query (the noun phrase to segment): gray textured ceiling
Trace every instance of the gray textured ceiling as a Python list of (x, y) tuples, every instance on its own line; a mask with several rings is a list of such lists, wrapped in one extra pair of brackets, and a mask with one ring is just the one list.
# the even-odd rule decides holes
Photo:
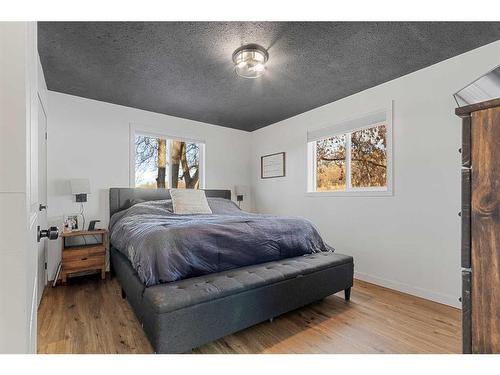
[[(115, 23), (76, 22), (41, 22), (38, 26), (38, 47), (48, 86), (50, 90), (229, 127), (251, 131), (388, 81), (467, 51), (500, 39), (500, 23), (360, 22), (122, 22)], [(240, 78), (234, 73), (231, 56), (236, 48), (247, 43), (257, 43), (267, 48), (270, 56), (264, 76), (254, 80)]]

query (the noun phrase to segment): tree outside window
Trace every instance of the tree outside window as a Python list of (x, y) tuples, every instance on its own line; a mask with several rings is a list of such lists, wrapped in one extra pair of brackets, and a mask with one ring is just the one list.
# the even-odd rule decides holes
[(344, 191), (374, 188), (387, 188), (387, 128), (385, 124), (378, 124), (374, 126), (314, 141), (315, 153), (315, 191)]
[(200, 144), (191, 142), (187, 142), (157, 137), (153, 137), (141, 135), (135, 135), (135, 186), (141, 188), (199, 188), (200, 182)]

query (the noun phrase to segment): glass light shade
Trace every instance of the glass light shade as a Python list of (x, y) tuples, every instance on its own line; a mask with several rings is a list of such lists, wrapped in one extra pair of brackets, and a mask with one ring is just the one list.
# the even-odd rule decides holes
[(72, 179), (70, 180), (71, 190), (72, 194), (90, 194), (90, 184), (89, 179)]
[(235, 65), (235, 70), (238, 75), (244, 78), (256, 78), (262, 75), (265, 70), (265, 65), (268, 60), (269, 56), (266, 50), (262, 46), (254, 44), (248, 44), (250, 45), (245, 45), (237, 49), (233, 54), (233, 61)]
[(235, 191), (236, 195), (248, 196), (249, 192), (248, 186), (244, 185), (236, 185), (235, 187)]

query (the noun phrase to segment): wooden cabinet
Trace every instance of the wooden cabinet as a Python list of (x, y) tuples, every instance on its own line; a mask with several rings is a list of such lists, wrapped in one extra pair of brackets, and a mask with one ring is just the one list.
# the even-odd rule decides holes
[(463, 349), (464, 353), (500, 353), (500, 98), (456, 109), (456, 114), (463, 118), (462, 170), (462, 269), (463, 281), (462, 301)]
[[(97, 270), (101, 273), (101, 278), (105, 280), (106, 264), (107, 230), (102, 229), (91, 231), (80, 231), (64, 233), (61, 235), (62, 239), (62, 255), (61, 278), (62, 282), (65, 283), (69, 275), (81, 272)], [(87, 245), (75, 246), (67, 246), (66, 239), (77, 236), (88, 237), (90, 236), (94, 239), (100, 236), (101, 242), (99, 243), (91, 243)]]

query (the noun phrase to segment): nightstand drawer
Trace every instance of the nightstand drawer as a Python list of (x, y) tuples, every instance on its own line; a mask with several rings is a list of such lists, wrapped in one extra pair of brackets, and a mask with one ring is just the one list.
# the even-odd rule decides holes
[(68, 260), (63, 260), (63, 269), (66, 271), (81, 271), (93, 269), (99, 269), (103, 267), (105, 260), (104, 256), (95, 256), (91, 257), (84, 257)]
[(85, 247), (80, 247), (72, 249), (66, 248), (62, 253), (62, 258), (64, 262), (69, 261), (76, 260), (80, 260), (83, 258), (87, 258), (95, 256), (104, 256), (105, 252), (105, 248), (101, 245), (97, 246)]

